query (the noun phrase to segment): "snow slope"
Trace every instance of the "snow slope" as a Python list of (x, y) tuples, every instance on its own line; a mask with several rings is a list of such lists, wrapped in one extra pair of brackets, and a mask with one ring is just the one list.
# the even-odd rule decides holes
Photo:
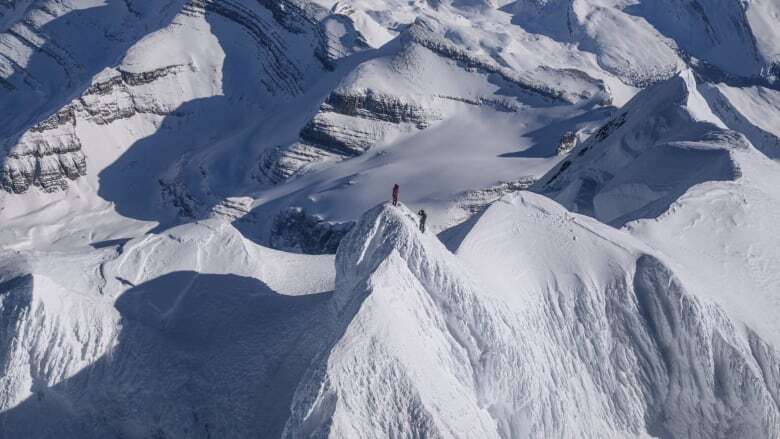
[(568, 211), (539, 195), (525, 194), (502, 199), (483, 213), (453, 257), (433, 235), (420, 235), (410, 212), (382, 205), (368, 212), (341, 244), (337, 258), (337, 282), (332, 304), (341, 316), (353, 316), (340, 327), (338, 341), (316, 361), (297, 392), (284, 437), (624, 437), (628, 436), (699, 437), (770, 437), (778, 433), (776, 350), (713, 304), (695, 297), (663, 261), (630, 235)]
[[(374, 437), (378, 436), (485, 437), (551, 436), (610, 437), (640, 436), (761, 437), (777, 435), (777, 350), (713, 303), (693, 295), (661, 257), (627, 233), (570, 212), (546, 198), (531, 193), (508, 197), (483, 212), (453, 256), (432, 234), (420, 234), (410, 211), (382, 204), (366, 213), (343, 241), (336, 259), (336, 282), (333, 294), (310, 294), (328, 288), (326, 278), (302, 291), (288, 283), (298, 265), (314, 280), (312, 268), (333, 260), (326, 257), (295, 256), (280, 264), (280, 254), (254, 247), (223, 222), (177, 227), (169, 237), (122, 243), (120, 255), (101, 264), (99, 273), (117, 275), (103, 284), (104, 300), (90, 305), (60, 292), (58, 300), (85, 312), (69, 314), (69, 321), (52, 324), (45, 314), (30, 323), (30, 295), (48, 312), (47, 292), (54, 292), (44, 276), (5, 276), (3, 308), (14, 324), (56, 327), (58, 344), (90, 346), (93, 356), (103, 356), (79, 372), (75, 360), (44, 355), (47, 335), (19, 333), (6, 345), (26, 347), (10, 351), (30, 354), (40, 362), (28, 379), (39, 383), (28, 399), (19, 391), (3, 413), (1, 425), (10, 432), (30, 437), (49, 437), (55, 432), (75, 437), (130, 436), (246, 437), (250, 432), (289, 437)], [(102, 318), (101, 337), (84, 338), (81, 327), (95, 328), (88, 313)], [(109, 312), (100, 311), (118, 285), (129, 285)], [(152, 248), (162, 265), (141, 264), (141, 271), (127, 271), (136, 259), (148, 260)], [(203, 254), (210, 238), (223, 242), (223, 252)], [(227, 259), (234, 274), (221, 274)], [(590, 407), (589, 416), (583, 418), (582, 406)], [(45, 413), (42, 422), (29, 421)]]
[(734, 181), (721, 181), (707, 182), (692, 188), (670, 206), (669, 210), (656, 218), (629, 223), (627, 227), (632, 233), (674, 259), (690, 282), (702, 296), (715, 301), (775, 345), (780, 339), (780, 328), (777, 321), (778, 304), (776, 292), (780, 290), (780, 280), (776, 268), (780, 262), (780, 253), (777, 240), (777, 220), (780, 216), (777, 208), (780, 195), (777, 177), (778, 164), (759, 155), (749, 150), (734, 152), (735, 161), (742, 175)]
[[(641, 92), (609, 123), (587, 142), (572, 151), (571, 157), (539, 181), (539, 190), (556, 198), (571, 209), (626, 228), (685, 267), (682, 272), (690, 276), (699, 293), (716, 300), (768, 339), (777, 340), (777, 326), (773, 317), (776, 306), (777, 277), (772, 273), (778, 259), (775, 240), (776, 171), (774, 135), (755, 126), (775, 117), (771, 110), (760, 115), (740, 112), (767, 108), (761, 95), (771, 99), (772, 94), (759, 88), (735, 89), (724, 85), (698, 84), (688, 73)], [(740, 106), (723, 106), (728, 92)], [(758, 100), (754, 106), (746, 105), (750, 95)], [(760, 152), (748, 139), (762, 142)], [(744, 134), (725, 129), (727, 124), (734, 129), (744, 129)]]
[(740, 168), (733, 158), (737, 151), (750, 150), (758, 161), (763, 156), (739, 133), (727, 130), (725, 125), (712, 111), (704, 97), (697, 91), (697, 84), (691, 71), (685, 71), (678, 76), (645, 89), (620, 110), (619, 114), (601, 128), (587, 141), (572, 151), (569, 158), (550, 171), (537, 185), (537, 190), (554, 197), (573, 210), (591, 215), (604, 222), (620, 225), (637, 218), (652, 218), (664, 212), (670, 204), (695, 184), (716, 180), (733, 180), (740, 176)]
[[(333, 287), (333, 258), (329, 256), (305, 256), (279, 252), (255, 246), (224, 221), (179, 226), (163, 236), (95, 243), (95, 249), (53, 253), (15, 252), (3, 255), (4, 266), (0, 286), (3, 359), (0, 383), (0, 437), (148, 437), (160, 434), (177, 437), (206, 437), (210, 434), (226, 437), (247, 437), (258, 432), (271, 431), (284, 419), (285, 394), (293, 391), (295, 377), (320, 345), (317, 337), (301, 348), (300, 332), (327, 324), (328, 316), (324, 303)], [(265, 416), (255, 415), (262, 405)]]

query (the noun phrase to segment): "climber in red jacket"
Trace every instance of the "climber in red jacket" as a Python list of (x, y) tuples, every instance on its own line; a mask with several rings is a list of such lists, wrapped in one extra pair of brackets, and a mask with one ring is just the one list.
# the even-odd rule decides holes
[(393, 206), (397, 206), (398, 203), (399, 193), (400, 188), (398, 184), (393, 185), (392, 194), (392, 200)]

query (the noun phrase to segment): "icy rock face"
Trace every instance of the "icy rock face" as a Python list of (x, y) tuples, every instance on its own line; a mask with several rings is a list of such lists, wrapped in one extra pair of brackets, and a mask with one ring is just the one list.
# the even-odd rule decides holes
[[(311, 63), (312, 59), (305, 59), (306, 55), (312, 54), (322, 67), (331, 68), (325, 45), (325, 38), (318, 23), (311, 18), (308, 11), (304, 9), (306, 3), (283, 0), (264, 0), (260, 2), (261, 7), (270, 12), (272, 20), (268, 20), (264, 15), (235, 1), (189, 0), (184, 8), (184, 12), (192, 15), (215, 14), (221, 16), (244, 29), (263, 50), (269, 65), (262, 81), (270, 93), (296, 95), (303, 92), (307, 81), (313, 72), (307, 72), (303, 69)], [(307, 42), (307, 50), (291, 51), (282, 35), (276, 35), (273, 31), (278, 25), (282, 31), (293, 35), (310, 36)]]
[[(67, 188), (67, 181), (86, 175), (87, 169), (86, 156), (77, 129), (79, 123), (84, 124), (108, 125), (117, 120), (130, 118), (138, 114), (148, 114), (162, 116), (173, 114), (180, 102), (169, 102), (153, 98), (150, 94), (162, 84), (152, 84), (167, 77), (176, 75), (185, 70), (192, 73), (191, 66), (174, 65), (137, 73), (108, 69), (101, 73), (82, 95), (45, 120), (37, 124), (24, 133), (15, 144), (6, 146), (9, 152), (0, 172), (0, 181), (4, 190), (21, 194), (33, 186), (40, 187), (43, 191), (50, 192)], [(169, 83), (176, 79), (167, 78)]]
[[(76, 110), (82, 112), (84, 119), (99, 125), (106, 125), (120, 119), (126, 119), (139, 114), (151, 114), (163, 116), (172, 114), (180, 103), (164, 101), (147, 96), (151, 90), (141, 87), (169, 77), (174, 77), (184, 72), (194, 73), (194, 65), (169, 65), (147, 71), (137, 72), (130, 72), (117, 69), (107, 69), (94, 81), (81, 97), (71, 104)], [(175, 82), (175, 78), (168, 78), (166, 82), (171, 83)]]
[(371, 90), (367, 90), (363, 93), (357, 92), (350, 93), (337, 91), (329, 95), (321, 108), (321, 112), (333, 112), (349, 116), (377, 120), (394, 123), (412, 123), (419, 129), (424, 129), (436, 118), (436, 114), (428, 114), (422, 107), (407, 103), (397, 98), (375, 93)]
[[(139, 35), (141, 29), (150, 30), (170, 16), (155, 9), (161, 5), (148, 5), (136, 9), (128, 2), (124, 7), (106, 6), (99, 10), (112, 17), (79, 32), (74, 32), (94, 11), (82, 10), (80, 3), (67, 1), (12, 5), (8, 17), (13, 16), (18, 22), (6, 28), (0, 38), (4, 42), (0, 62), (0, 97), (4, 103), (17, 110), (3, 115), (3, 127), (0, 131), (5, 139), (0, 160), (0, 186), (6, 191), (20, 193), (27, 191), (31, 186), (37, 186), (47, 193), (66, 188), (68, 181), (86, 175), (87, 163), (82, 142), (78, 133), (78, 121), (90, 112), (101, 113), (89, 99), (97, 90), (87, 90), (82, 97), (53, 110), (45, 107), (62, 101), (65, 96), (79, 93), (79, 89), (90, 83), (91, 76), (106, 57), (114, 57)], [(112, 43), (109, 47), (99, 42), (85, 44), (93, 31), (101, 33), (101, 38)], [(134, 84), (155, 79), (127, 73), (124, 79)], [(39, 114), (51, 114), (43, 119)], [(64, 26), (65, 21), (73, 27)]]
[(3, 43), (2, 56), (0, 60), (0, 96), (5, 104), (13, 106), (16, 111), (2, 115), (2, 134), (8, 137), (23, 131), (60, 110), (75, 96), (79, 95), (99, 71), (117, 61), (129, 47), (146, 34), (168, 24), (177, 12), (175, 1), (167, 1), (150, 3), (130, 2), (114, 2), (107, 4), (96, 2), (73, 0), (55, 1), (43, 0), (26, 4), (19, 3), (8, 16), (15, 21), (4, 27), (0, 39)]
[(560, 141), (556, 149), (556, 155), (565, 155), (569, 153), (577, 144), (578, 140), (577, 134), (572, 131), (568, 131), (562, 136)]
[(502, 182), (488, 188), (466, 191), (458, 201), (458, 206), (472, 213), (476, 213), (506, 195), (530, 188), (535, 182), (532, 177), (526, 177), (514, 181)]
[(8, 192), (23, 193), (32, 185), (39, 186), (45, 193), (67, 188), (67, 181), (86, 175), (86, 158), (83, 152), (81, 142), (75, 131), (76, 117), (72, 108), (66, 108), (32, 128), (22, 137), (3, 162), (0, 172), (0, 187)]
[(288, 251), (293, 251), (308, 254), (335, 254), (341, 240), (355, 223), (351, 222), (335, 223), (325, 221), (318, 217), (306, 213), (301, 207), (291, 207), (279, 213), (272, 222), (269, 243), (272, 248)]
[(356, 27), (354, 21), (350, 16), (351, 11), (348, 5), (337, 3), (333, 8), (333, 13), (325, 17), (321, 22), (321, 26), (327, 38), (327, 48), (328, 58), (333, 59), (339, 59), (371, 48), (371, 44), (361, 32)]
[(686, 71), (678, 76), (650, 87), (639, 94), (621, 110), (617, 116), (571, 152), (566, 159), (539, 180), (536, 189), (554, 197), (572, 210), (594, 216), (602, 221), (621, 224), (633, 219), (653, 217), (661, 213), (678, 197), (694, 184), (715, 180), (734, 180), (741, 175), (731, 155), (732, 151), (753, 148), (740, 133), (727, 130), (724, 124), (712, 112), (706, 101), (699, 93), (692, 72)]
[(9, 152), (0, 175), (3, 190), (22, 194), (32, 186), (40, 187), (43, 191), (50, 192), (67, 188), (67, 181), (86, 175), (87, 169), (86, 157), (78, 131), (78, 124), (108, 125), (120, 119), (127, 119), (139, 114), (162, 116), (173, 114), (180, 102), (157, 99), (152, 96), (155, 90), (166, 82), (170, 84), (176, 81), (175, 77), (183, 72), (194, 73), (192, 66), (172, 65), (147, 71), (131, 72), (115, 69), (107, 69), (99, 74), (83, 94), (59, 111), (26, 131), (15, 144), (6, 147)]
[[(298, 388), (283, 437), (370, 437), (399, 435), (413, 437), (599, 437), (656, 436), (728, 437), (732, 434), (770, 438), (780, 431), (779, 409), (773, 398), (780, 376), (777, 351), (717, 308), (694, 297), (661, 260), (639, 248), (627, 235), (584, 217), (573, 216), (560, 206), (535, 194), (509, 197), (489, 208), (474, 227), (457, 253), (469, 266), (446, 251), (438, 240), (418, 232), (411, 211), (382, 205), (368, 212), (342, 242), (338, 252), (336, 290), (332, 302), (336, 315), (354, 316), (335, 326), (333, 347), (320, 354)], [(581, 407), (600, 415), (582, 423)], [(577, 250), (565, 246), (574, 234)], [(542, 240), (560, 245), (537, 246)], [(529, 249), (545, 249), (540, 255)]]
[[(263, 60), (258, 83), (262, 90), (246, 89), (262, 101), (270, 96), (280, 99), (301, 94), (311, 81), (314, 73), (332, 67), (325, 48), (325, 35), (304, 4), (280, 0), (249, 7), (233, 2), (192, 1), (180, 4), (170, 3), (165, 11), (173, 22), (157, 33), (150, 24), (143, 38), (134, 34), (135, 28), (123, 29), (119, 41), (104, 51), (119, 51), (120, 65), (113, 59), (107, 61), (84, 54), (72, 36), (61, 39), (62, 46), (75, 45), (80, 50), (72, 54), (66, 46), (53, 50), (55, 35), (27, 27), (37, 24), (41, 11), (33, 8), (23, 13), (33, 17), (24, 26), (19, 24), (1, 36), (7, 42), (0, 70), (7, 73), (7, 87), (0, 89), (0, 96), (10, 105), (47, 92), (45, 81), (54, 80), (55, 76), (35, 80), (44, 68), (36, 62), (25, 70), (17, 57), (20, 47), (36, 47), (41, 53), (28, 55), (53, 58), (61, 66), (68, 81), (61, 81), (59, 91), (48, 93), (53, 103), (62, 91), (78, 95), (46, 119), (31, 126), (20, 113), (14, 121), (10, 114), (3, 115), (9, 122), (4, 128), (6, 142), (0, 177), (3, 190), (21, 193), (36, 185), (47, 192), (67, 188), (67, 181), (86, 174), (86, 153), (92, 146), (83, 144), (83, 131), (90, 131), (139, 116), (146, 119), (139, 124), (158, 124), (163, 117), (184, 115), (183, 104), (191, 100), (229, 93), (231, 98), (240, 99), (236, 90), (225, 90), (225, 79), (219, 71), (221, 59), (215, 56), (199, 58), (211, 49), (207, 22), (217, 20), (220, 33), (238, 29), (256, 45), (245, 49), (257, 52), (257, 58)], [(81, 13), (71, 13), (65, 4), (50, 13), (58, 15), (57, 23), (69, 22), (74, 27), (83, 26)], [(180, 34), (201, 39), (196, 50), (183, 56), (175, 50)], [(153, 12), (135, 10), (129, 2), (127, 8), (135, 25), (151, 19)], [(70, 73), (79, 62), (86, 63), (93, 77)], [(27, 101), (22, 107), (28, 112), (36, 109)], [(28, 80), (17, 83), (22, 76)]]

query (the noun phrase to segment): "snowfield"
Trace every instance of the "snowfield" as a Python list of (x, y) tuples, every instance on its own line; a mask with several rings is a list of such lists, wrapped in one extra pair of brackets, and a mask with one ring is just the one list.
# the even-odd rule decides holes
[[(371, 0), (13, 0), (0, 3), (0, 439), (110, 438), (761, 438), (780, 437), (780, 30), (780, 7), (775, 0), (451, 0), (429, 1)], [(401, 186), (401, 204), (388, 201), (393, 183)], [(425, 234), (418, 227), (420, 208), (429, 215)]]

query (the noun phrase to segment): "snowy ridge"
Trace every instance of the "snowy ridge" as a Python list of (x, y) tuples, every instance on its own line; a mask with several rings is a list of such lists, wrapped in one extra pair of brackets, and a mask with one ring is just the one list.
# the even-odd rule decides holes
[[(28, 398), (43, 398), (47, 388), (71, 377), (95, 362), (113, 347), (116, 337), (118, 314), (106, 301), (73, 292), (44, 275), (24, 273), (4, 266), (4, 272), (0, 278), (0, 309), (3, 317), (0, 323), (3, 333), (0, 342), (4, 360), (0, 369), (0, 410), (6, 410), (16, 406)], [(35, 435), (33, 427), (18, 430), (11, 426), (3, 435), (10, 431), (20, 435), (26, 430)], [(9, 427), (0, 420), (0, 429), (4, 430)]]
[[(219, 219), (182, 226), (163, 236), (128, 241), (118, 240), (98, 245), (99, 251), (39, 256), (23, 253), (2, 260), (7, 264), (0, 286), (0, 327), (5, 328), (0, 343), (3, 348), (0, 434), (31, 438), (128, 436), (145, 437), (156, 435), (206, 437), (210, 434), (240, 438), (261, 431), (273, 431), (284, 418), (286, 399), (278, 397), (293, 390), (295, 373), (308, 365), (306, 358), (318, 350), (322, 341), (313, 336), (299, 337), (302, 332), (318, 333), (329, 317), (325, 303), (332, 285), (333, 257), (301, 256), (257, 247)], [(260, 396), (256, 389), (278, 385), (274, 398)], [(58, 285), (68, 279), (79, 294)], [(84, 272), (81, 278), (68, 277), (76, 267)], [(211, 251), (212, 242), (220, 242), (220, 252)], [(255, 409), (265, 407), (266, 416), (257, 416)], [(167, 401), (189, 401), (171, 406)], [(20, 258), (33, 261), (28, 264), (18, 263)], [(138, 385), (149, 390), (138, 393)]]
[[(573, 216), (555, 204), (530, 194), (511, 197), (486, 210), (458, 252), (477, 267), (476, 278), (435, 239), (418, 234), (408, 212), (383, 205), (368, 212), (344, 240), (337, 256), (337, 289), (333, 299), (340, 315), (353, 316), (330, 352), (323, 353), (297, 394), (285, 437), (364, 437), (393, 435), (449, 437), (509, 437), (538, 436), (623, 437), (627, 435), (692, 436), (696, 437), (771, 436), (778, 433), (776, 351), (717, 308), (692, 296), (663, 262), (644, 253), (631, 238), (587, 219)], [(526, 277), (521, 283), (512, 282), (518, 272), (530, 272), (516, 259), (527, 253), (514, 247), (522, 241), (527, 249), (538, 239), (564, 243), (573, 233), (579, 249), (553, 245), (538, 263), (538, 278)], [(580, 418), (583, 405), (598, 415), (585, 424)], [(730, 390), (752, 388), (736, 399)], [(514, 255), (500, 264), (497, 255)], [(470, 423), (463, 425), (463, 413), (469, 413)], [(588, 258), (580, 254), (602, 248)], [(694, 375), (684, 364), (697, 365)], [(615, 242), (604, 248), (604, 239)], [(560, 224), (560, 232), (548, 225)]]
[(691, 186), (705, 181), (720, 180), (733, 180), (742, 175), (731, 154), (736, 150), (755, 150), (743, 136), (736, 132), (726, 130), (726, 126), (714, 115), (707, 102), (698, 92), (692, 72), (687, 71), (674, 78), (650, 87), (639, 94), (622, 109), (616, 117), (601, 128), (588, 140), (573, 150), (569, 156), (539, 181), (538, 190), (554, 197), (572, 210), (591, 215), (603, 221), (621, 225), (633, 219), (654, 217), (660, 214)]
[[(420, 235), (408, 211), (383, 205), (368, 212), (342, 242), (337, 255), (337, 288), (332, 301), (341, 315), (355, 315), (342, 331), (344, 336), (318, 361), (298, 391), (291, 418), (285, 430), (285, 437), (367, 437), (390, 434), (442, 437), (497, 437), (494, 422), (478, 401), (483, 397), (477, 393), (482, 376), (499, 376), (498, 365), (519, 364), (519, 352), (498, 334), (510, 332), (505, 324), (490, 317), (497, 309), (493, 304), (485, 303), (474, 293), (475, 287), (441, 244), (434, 237)], [(487, 345), (492, 343), (496, 358), (490, 360)], [(369, 407), (370, 401), (381, 404), (377, 412)], [(412, 420), (399, 423), (399, 417)], [(431, 361), (441, 367), (430, 368)], [(355, 344), (357, 337), (366, 341)]]
[[(777, 363), (777, 352), (763, 341), (759, 350), (754, 349), (758, 338), (711, 303), (696, 296), (674, 273), (666, 261), (623, 233), (585, 217), (569, 213), (559, 205), (537, 195), (525, 194), (500, 201), (483, 214), (457, 251), (520, 318), (529, 349), (527, 357), (537, 382), (528, 398), (533, 401), (544, 401), (543, 407), (551, 406), (551, 416), (544, 408), (525, 420), (545, 435), (640, 436), (644, 434), (666, 437), (728, 437), (733, 434), (759, 437), (776, 435), (778, 407), (773, 398), (777, 391), (772, 364)], [(748, 382), (753, 391), (741, 394), (746, 397), (737, 403), (723, 387), (739, 389)], [(603, 423), (591, 419), (583, 425), (578, 416), (584, 405)], [(768, 349), (775, 352), (772, 361), (756, 351)]]
[[(366, 213), (342, 241), (335, 262), (335, 293), (311, 294), (329, 289), (327, 265), (333, 258), (292, 255), (256, 247), (219, 219), (176, 227), (167, 235), (109, 244), (95, 269), (95, 280), (76, 285), (81, 291), (97, 287), (105, 298), (117, 297), (113, 311), (105, 300), (88, 301), (52, 288), (43, 276), (11, 276), (3, 285), (2, 326), (51, 328), (65, 335), (13, 331), (11, 373), (0, 424), (29, 438), (45, 437), (56, 428), (74, 437), (101, 437), (107, 434), (241, 437), (260, 431), (274, 437), (368, 437), (400, 435), (439, 437), (496, 437), (540, 436), (621, 437), (629, 436), (770, 437), (779, 432), (777, 396), (780, 379), (778, 351), (714, 304), (693, 294), (666, 263), (637, 239), (587, 217), (570, 213), (555, 202), (529, 192), (505, 197), (480, 214), (454, 256), (431, 234), (420, 234), (411, 211), (382, 204)], [(54, 293), (69, 310), (67, 324), (14, 305), (31, 292), (44, 298)], [(56, 372), (34, 396), (28, 394), (23, 365), (40, 356), (42, 369)], [(51, 422), (30, 423), (29, 418), (43, 412), (52, 414)], [(31, 271), (64, 261), (53, 256)], [(140, 383), (153, 391), (130, 398)], [(80, 327), (104, 327), (86, 338)], [(92, 356), (67, 354), (87, 346)], [(56, 278), (67, 274), (67, 266), (50, 272)], [(133, 410), (140, 398), (149, 410)], [(99, 316), (104, 325), (95, 325), (88, 316)], [(583, 420), (582, 406), (595, 416)], [(47, 341), (58, 340), (51, 356)], [(159, 405), (170, 398), (179, 402), (173, 406)]]

